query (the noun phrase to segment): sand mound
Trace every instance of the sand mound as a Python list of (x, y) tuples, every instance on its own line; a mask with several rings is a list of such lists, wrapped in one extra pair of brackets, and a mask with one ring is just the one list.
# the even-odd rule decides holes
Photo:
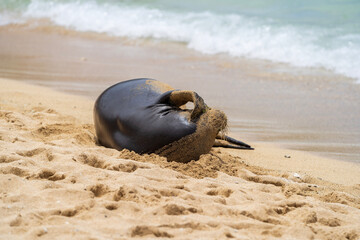
[(171, 162), (154, 154), (141, 156), (132, 152), (109, 149), (96, 145), (91, 117), (92, 102), (70, 97), (60, 99), (61, 94), (39, 88), (34, 89), (25, 85), (26, 91), (18, 92), (20, 85), (13, 83), (17, 87), (3, 90), (0, 97), (0, 192), (0, 239), (33, 239), (41, 237), (48, 239), (67, 239), (71, 238), (90, 239), (164, 238), (193, 239), (224, 239), (228, 238), (245, 239), (360, 239), (360, 204), (358, 195), (352, 193), (356, 186), (347, 191), (335, 191), (330, 187), (312, 178), (302, 178), (249, 165), (241, 158), (220, 149), (213, 150), (196, 161), (192, 161), (187, 164)]

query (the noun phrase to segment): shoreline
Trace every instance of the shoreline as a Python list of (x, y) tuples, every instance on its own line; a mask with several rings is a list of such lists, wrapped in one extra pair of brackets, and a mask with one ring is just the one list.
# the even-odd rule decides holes
[[(0, 76), (17, 79), (67, 92), (88, 96), (93, 100), (105, 88), (121, 80), (142, 77), (151, 77), (168, 83), (176, 88), (195, 90), (204, 98), (208, 105), (224, 110), (228, 116), (234, 137), (249, 141), (273, 143), (287, 148), (305, 151), (331, 158), (356, 162), (360, 162), (360, 129), (356, 122), (360, 107), (360, 87), (345, 78), (317, 70), (304, 73), (304, 69), (295, 70), (290, 74), (286, 73), (287, 66), (264, 61), (237, 59), (221, 55), (211, 56), (197, 53), (179, 45), (154, 41), (138, 41), (113, 38), (90, 33), (77, 33), (60, 28), (52, 29), (28, 29), (14, 26), (0, 29), (0, 35), (3, 36), (0, 46), (4, 46), (0, 53), (3, 57), (0, 63)], [(25, 36), (27, 43), (21, 42)]]
[(358, 164), (317, 157), (302, 152), (281, 149), (256, 143), (254, 151), (231, 150), (216, 148), (196, 161), (185, 164), (172, 162), (153, 154), (142, 156), (126, 150), (120, 151), (96, 145), (92, 116), (93, 100), (18, 81), (0, 78), (0, 94), (0, 183), (2, 187), (0, 191), (0, 238), (22, 239), (55, 238), (65, 239), (74, 238), (123, 239), (144, 237), (151, 238), (159, 237), (177, 239), (200, 239), (252, 238), (261, 239), (346, 239), (356, 240), (360, 235), (359, 225), (360, 215), (360, 168)]

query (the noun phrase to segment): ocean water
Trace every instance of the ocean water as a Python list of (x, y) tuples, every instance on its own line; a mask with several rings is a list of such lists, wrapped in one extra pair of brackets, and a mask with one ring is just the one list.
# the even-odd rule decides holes
[(296, 0), (191, 0), (176, 1), (172, 0), (0, 0), (0, 26), (18, 23), (33, 26), (49, 23), (77, 31), (91, 31), (118, 37), (155, 39), (166, 41), (178, 42), (190, 48), (205, 54), (228, 54), (235, 57), (242, 57), (268, 60), (303, 67), (321, 67), (354, 79), (354, 82), (360, 83), (360, 0), (316, 0), (312, 1)]

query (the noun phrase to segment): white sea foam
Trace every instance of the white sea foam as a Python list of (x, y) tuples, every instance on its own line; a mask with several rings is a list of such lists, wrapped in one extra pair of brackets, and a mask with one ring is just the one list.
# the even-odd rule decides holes
[[(319, 29), (303, 29), (292, 26), (278, 26), (269, 22), (233, 14), (221, 15), (208, 12), (173, 12), (137, 6), (98, 4), (94, 2), (56, 2), (40, 0), (32, 0), (23, 14), (24, 19), (37, 18), (48, 18), (55, 24), (79, 31), (92, 31), (115, 36), (134, 38), (152, 38), (186, 43), (188, 47), (207, 54), (227, 53), (228, 55), (264, 59), (287, 63), (297, 66), (314, 67), (322, 67), (355, 79), (360, 83), (360, 35), (339, 36), (335, 44), (326, 47), (319, 39), (323, 38), (330, 34), (329, 30)], [(11, 22), (7, 17), (0, 17), (0, 24), (4, 25)]]
[(3, 26), (11, 24), (20, 24), (25, 22), (25, 19), (21, 18), (18, 14), (10, 12), (0, 12), (0, 26)]

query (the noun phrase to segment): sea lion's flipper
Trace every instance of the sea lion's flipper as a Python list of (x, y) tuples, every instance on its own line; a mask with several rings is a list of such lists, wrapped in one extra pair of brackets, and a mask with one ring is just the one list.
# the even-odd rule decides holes
[(254, 149), (251, 146), (243, 142), (233, 138), (225, 135), (225, 140), (229, 142), (237, 145), (242, 146), (248, 149)]
[(194, 91), (178, 90), (172, 90), (174, 91), (169, 91), (161, 95), (161, 96), (158, 101), (158, 103), (163, 103), (178, 107), (180, 107), (184, 105), (188, 102), (193, 102), (194, 106), (193, 110), (191, 112), (191, 121), (196, 121), (200, 116), (200, 115), (204, 113), (209, 109), (202, 98), (195, 92)]
[(213, 147), (218, 147), (231, 148), (240, 149), (251, 150), (255, 150), (251, 146), (243, 142), (233, 138), (225, 135), (221, 136), (222, 135), (217, 135), (216, 140)]

